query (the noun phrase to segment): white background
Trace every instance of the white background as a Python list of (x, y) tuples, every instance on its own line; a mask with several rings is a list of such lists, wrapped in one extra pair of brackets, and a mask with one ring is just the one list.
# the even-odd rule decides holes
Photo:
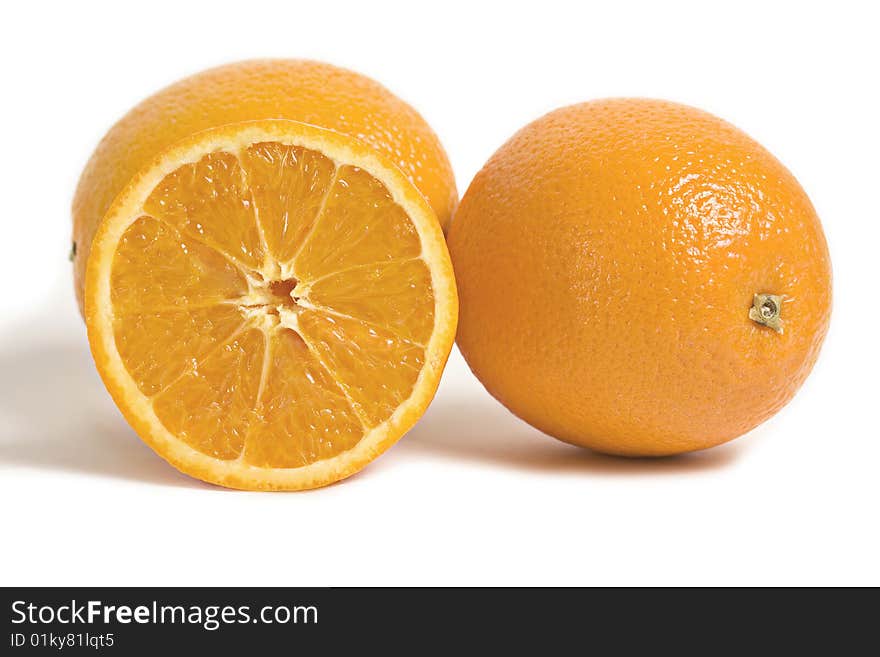
[[(2, 224), (0, 356), (0, 584), (188, 585), (639, 584), (880, 584), (880, 433), (878, 429), (880, 182), (879, 19), (867, 3), (773, 3), (483, 2), (177, 2), (7, 4), (0, 27)], [(834, 266), (835, 305), (831, 329), (818, 365), (797, 398), (776, 417), (741, 440), (704, 453), (658, 461), (619, 461), (560, 444), (515, 419), (486, 394), (455, 351), (435, 402), (415, 430), (361, 474), (337, 486), (300, 494), (239, 493), (207, 486), (179, 474), (145, 447), (118, 414), (93, 368), (73, 297), (69, 262), (69, 204), (79, 172), (103, 132), (138, 100), (180, 77), (227, 61), (260, 56), (308, 57), (330, 61), (375, 77), (420, 110), (444, 141), (462, 191), (489, 155), (523, 124), (560, 105), (610, 95), (657, 96), (701, 106), (739, 125), (783, 160), (805, 186), (825, 224)]]

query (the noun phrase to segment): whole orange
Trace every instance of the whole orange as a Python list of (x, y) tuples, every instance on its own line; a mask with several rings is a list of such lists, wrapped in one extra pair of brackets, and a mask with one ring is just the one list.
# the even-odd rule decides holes
[(132, 177), (170, 145), (197, 132), (235, 122), (271, 119), (292, 119), (341, 132), (361, 140), (391, 159), (426, 197), (444, 228), (459, 200), (450, 163), (434, 131), (413, 108), (373, 80), (362, 75), (324, 63), (305, 60), (254, 60), (225, 65), (188, 77), (147, 98), (125, 115), (103, 138), (82, 173), (73, 203), (75, 286), (81, 309), (83, 299), (82, 286), (87, 258), (97, 226), (111, 204)]
[(814, 364), (830, 321), (831, 269), (825, 238), (814, 208), (793, 175), (765, 149), (735, 127), (703, 111), (668, 102), (640, 99), (611, 99), (558, 109), (522, 129), (495, 153), (469, 186), (449, 231), (449, 244), (461, 299), (458, 344), (472, 370), (494, 396), (525, 421), (559, 439), (607, 453), (634, 456), (665, 455), (710, 447), (742, 435), (774, 414), (793, 397)]

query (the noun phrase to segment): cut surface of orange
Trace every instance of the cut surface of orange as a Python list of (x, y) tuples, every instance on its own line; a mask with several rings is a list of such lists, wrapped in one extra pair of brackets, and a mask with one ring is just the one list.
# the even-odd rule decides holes
[(185, 473), (216, 484), (245, 489), (301, 489), (324, 485), (353, 474), (394, 443), (421, 416), (435, 392), (456, 332), (457, 300), (451, 266), (439, 222), (424, 198), (401, 172), (368, 147), (342, 134), (291, 121), (273, 120), (228, 125), (197, 134), (169, 149), (131, 181), (102, 221), (91, 247), (85, 284), (85, 314), (93, 356), (107, 388), (134, 429), (160, 455)]

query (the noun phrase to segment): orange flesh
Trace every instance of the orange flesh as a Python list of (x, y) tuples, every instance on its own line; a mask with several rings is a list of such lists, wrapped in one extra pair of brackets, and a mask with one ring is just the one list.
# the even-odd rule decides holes
[(114, 255), (111, 282), (115, 342), (123, 363), (165, 427), (194, 449), (218, 459), (237, 460), (259, 467), (295, 468), (336, 456), (357, 444), (369, 430), (387, 420), (411, 393), (425, 361), (425, 348), (434, 326), (434, 299), (430, 270), (421, 257), (421, 243), (413, 223), (378, 180), (354, 166), (338, 165), (317, 151), (272, 142), (255, 144), (238, 153), (214, 152), (167, 175), (144, 203), (144, 213), (127, 228)]

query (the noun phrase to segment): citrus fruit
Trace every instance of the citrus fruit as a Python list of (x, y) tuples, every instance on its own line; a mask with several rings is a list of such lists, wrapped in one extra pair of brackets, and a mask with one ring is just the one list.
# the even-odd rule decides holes
[(442, 225), (446, 225), (458, 199), (452, 170), (443, 148), (431, 128), (414, 109), (374, 81), (362, 75), (324, 63), (304, 60), (258, 60), (235, 63), (208, 70), (177, 82), (138, 104), (105, 135), (83, 171), (73, 203), (75, 276), (79, 290), (94, 230), (114, 199), (133, 176), (165, 148), (195, 132), (234, 122), (265, 119), (286, 119), (297, 120), (349, 134), (388, 156), (428, 199)]
[(191, 135), (155, 157), (123, 188), (97, 228), (90, 250), (84, 287), (85, 317), (94, 360), (107, 388), (133, 428), (159, 454), (182, 471), (209, 482), (244, 489), (301, 489), (323, 485), (353, 474), (397, 440), (422, 414), (434, 393), (454, 339), (457, 305), (452, 271), (441, 228), (431, 207), (401, 170), (375, 150), (346, 135), (294, 121), (270, 120), (230, 124)]
[(472, 370), (491, 393), (518, 416), (554, 437), (606, 453), (635, 456), (666, 455), (709, 447), (741, 435), (773, 415), (794, 395), (814, 364), (829, 323), (831, 294), (829, 254), (817, 214), (798, 182), (771, 154), (735, 127), (705, 112), (673, 103), (640, 99), (615, 99), (580, 104), (555, 111), (523, 128), (496, 152), (471, 183), (448, 231), (461, 305), (458, 344)]

